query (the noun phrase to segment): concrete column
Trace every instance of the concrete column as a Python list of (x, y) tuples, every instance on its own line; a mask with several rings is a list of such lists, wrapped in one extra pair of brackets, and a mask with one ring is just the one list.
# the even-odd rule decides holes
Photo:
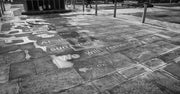
[(1, 8), (0, 9), (0, 17), (2, 17)]
[(95, 8), (95, 15), (97, 16), (98, 5), (97, 4), (97, 0), (94, 2), (96, 3)]
[(2, 16), (4, 13), (3, 2), (4, 1), (0, 0), (0, 5)]
[(116, 17), (117, 5), (117, 0), (115, 0), (114, 5), (114, 17)]
[(146, 14), (147, 10), (147, 3), (144, 3), (144, 10), (142, 18), (142, 23), (145, 23)]

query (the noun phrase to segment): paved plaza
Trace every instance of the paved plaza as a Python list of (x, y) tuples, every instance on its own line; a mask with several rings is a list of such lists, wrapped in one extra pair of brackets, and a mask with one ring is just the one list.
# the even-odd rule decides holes
[[(166, 27), (162, 27), (157, 25), (145, 24), (141, 24), (138, 19), (132, 20), (132, 16), (118, 14), (117, 18), (114, 18), (104, 10), (98, 12), (98, 16), (95, 17), (93, 9), (89, 12), (82, 13), (77, 11), (63, 14), (51, 14), (31, 16), (27, 16), (23, 15), (19, 16), (7, 16), (3, 18), (0, 35), (0, 94), (180, 94), (180, 33), (179, 24), (175, 23), (169, 23), (178, 28)], [(165, 23), (161, 22), (161, 26)], [(125, 19), (125, 16), (130, 18)]]

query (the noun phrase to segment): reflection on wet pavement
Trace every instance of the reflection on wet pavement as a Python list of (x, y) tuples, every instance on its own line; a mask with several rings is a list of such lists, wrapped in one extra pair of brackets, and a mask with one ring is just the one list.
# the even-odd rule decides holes
[(179, 81), (180, 77), (179, 73), (180, 63), (179, 65), (180, 47), (178, 43), (171, 40), (173, 38), (177, 38), (180, 33), (175, 32), (160, 30), (148, 25), (135, 24), (105, 16), (82, 15), (78, 15), (71, 13), (64, 15), (57, 15), (53, 14), (38, 16), (21, 16), (8, 22), (3, 24), (1, 31), (0, 38), (0, 94), (7, 94), (7, 92), (14, 92), (12, 94), (91, 94), (143, 94), (176, 94), (180, 91)]

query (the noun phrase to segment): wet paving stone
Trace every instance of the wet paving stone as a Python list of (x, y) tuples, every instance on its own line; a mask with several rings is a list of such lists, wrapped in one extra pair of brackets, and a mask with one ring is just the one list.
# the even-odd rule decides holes
[[(163, 90), (163, 81), (157, 81), (160, 79), (166, 79), (165, 86), (169, 84), (173, 86), (174, 90), (178, 91), (178, 83), (169, 83), (172, 79), (164, 76), (160, 76), (156, 80), (158, 84), (150, 81), (155, 80), (154, 75), (151, 79), (147, 81), (139, 79), (135, 80), (131, 80), (125, 83), (130, 78), (140, 76), (147, 71), (144, 67), (138, 66), (133, 65), (139, 62), (143, 64), (147, 67), (154, 70), (164, 65), (164, 59), (160, 60), (161, 59), (153, 58), (158, 55), (163, 56), (163, 58), (172, 60), (178, 64), (179, 60), (180, 53), (174, 52), (176, 56), (171, 56), (174, 58), (166, 58), (163, 53), (175, 47), (172, 42), (168, 41), (166, 42), (161, 36), (153, 35), (156, 31), (146, 31), (149, 27), (144, 26), (140, 25), (132, 25), (129, 23), (122, 21), (117, 21), (114, 19), (101, 17), (97, 17), (86, 15), (82, 15), (72, 14), (74, 15), (64, 16), (68, 18), (63, 18), (62, 16), (58, 15), (33, 16), (32, 18), (40, 18), (48, 20), (51, 23), (55, 24), (55, 28), (53, 25), (37, 25), (39, 22), (32, 21), (28, 22), (31, 26), (31, 30), (26, 29), (22, 31), (28, 33), (34, 30), (33, 34), (20, 34), (16, 35), (18, 32), (11, 32), (12, 35), (19, 37), (28, 36), (30, 39), (38, 41), (38, 45), (42, 46), (47, 47), (47, 53), (52, 56), (67, 56), (67, 58), (80, 55), (80, 59), (70, 60), (67, 61), (73, 63), (75, 69), (58, 69), (52, 61), (51, 57), (46, 57), (46, 52), (44, 52), (40, 49), (34, 47), (34, 44), (30, 44), (19, 45), (18, 47), (25, 52), (26, 58), (29, 53), (31, 56), (30, 60), (27, 65), (20, 64), (18, 63), (25, 60), (23, 59), (19, 59), (21, 55), (16, 53), (20, 51), (12, 50), (13, 52), (7, 50), (2, 49), (2, 55), (8, 52), (12, 52), (4, 56), (0, 57), (0, 61), (4, 67), (4, 60), (10, 62), (10, 60), (14, 61), (17, 63), (11, 62), (14, 67), (16, 73), (10, 74), (11, 76), (16, 74), (23, 78), (25, 74), (30, 75), (22, 79), (18, 79), (21, 91), (20, 94), (148, 94), (162, 94), (161, 90)], [(87, 34), (81, 34), (81, 32), (75, 32), (80, 29), (87, 29), (91, 32)], [(34, 70), (36, 75), (31, 75), (31, 68), (27, 68), (31, 62), (34, 66)], [(144, 47), (143, 44), (155, 43), (154, 45), (148, 48)], [(88, 34), (93, 34), (94, 33), (96, 38), (93, 40), (91, 40)], [(65, 39), (71, 40), (72, 38), (78, 39), (72, 42), (66, 41)], [(164, 94), (174, 94), (169, 89)], [(85, 44), (79, 45), (88, 41), (90, 40), (89, 46)], [(81, 83), (85, 81), (93, 81), (93, 83)], [(57, 30), (52, 33), (48, 30)], [(160, 40), (164, 40), (164, 42), (157, 42)], [(57, 36), (61, 39), (58, 41)], [(17, 29), (25, 29), (20, 27)], [(65, 42), (61, 40), (63, 37)], [(71, 45), (63, 45), (67, 43)], [(113, 52), (123, 52), (121, 53), (115, 53)], [(15, 53), (12, 57), (11, 54)], [(99, 38), (99, 42), (95, 42), (98, 40)], [(168, 35), (171, 36), (170, 32)], [(17, 94), (15, 93), (9, 93), (12, 94)], [(118, 84), (122, 84), (118, 86)]]
[(112, 65), (117, 69), (121, 69), (132, 66), (132, 65), (136, 63), (134, 62), (124, 55), (120, 53), (114, 53), (107, 55), (108, 59), (109, 57), (112, 62)]
[(56, 54), (61, 55), (73, 53), (75, 51), (70, 47), (71, 46), (66, 44), (64, 45), (56, 45), (47, 47), (47, 53), (50, 54)]
[(48, 32), (48, 25), (41, 24), (33, 25), (32, 23), (31, 31), (33, 31), (33, 34), (43, 34)]
[(154, 53), (158, 53), (156, 54), (160, 55), (178, 46), (175, 45), (164, 41), (159, 41), (157, 42), (143, 46), (146, 48), (154, 52)]
[(178, 55), (176, 52), (177, 51), (171, 51), (169, 52), (159, 56), (159, 58), (163, 60), (164, 61), (166, 62), (164, 63), (170, 63), (170, 61), (172, 61), (179, 56)]
[(108, 46), (106, 48), (107, 51), (112, 52), (121, 51), (129, 49), (135, 47), (142, 45), (142, 42), (136, 39), (132, 39), (134, 38), (130, 39), (127, 39), (118, 43), (114, 44), (116, 43), (112, 43), (108, 44)]
[(35, 40), (35, 41), (43, 39), (41, 37), (37, 37), (37, 36), (33, 34), (29, 34), (27, 38), (30, 40)]
[(54, 63), (53, 63), (51, 58), (47, 56), (46, 57), (42, 57), (37, 59), (35, 59), (31, 62), (34, 63), (37, 74), (42, 74), (40, 73), (45, 74), (52, 71), (57, 71), (58, 69)]
[(125, 81), (125, 78), (121, 75), (117, 73), (112, 73), (114, 74), (107, 75), (94, 81), (93, 82), (96, 87), (102, 92), (106, 90), (108, 90), (116, 86)]
[(92, 45), (92, 41), (90, 40), (88, 39), (90, 38), (73, 38), (66, 40), (71, 44), (74, 49), (84, 49), (83, 46), (91, 46)]
[(100, 92), (97, 94), (112, 94), (108, 91), (103, 91), (105, 92)]
[(123, 50), (125, 50), (129, 48), (127, 45), (127, 43), (123, 43), (123, 44), (120, 43), (114, 44), (115, 43), (111, 44), (105, 47), (106, 50), (111, 53)]
[(18, 94), (19, 90), (19, 88), (18, 83), (13, 83), (15, 82), (11, 83), (7, 83), (2, 85), (0, 85), (0, 94)]
[(157, 56), (157, 54), (151, 51), (146, 48), (142, 47), (136, 47), (138, 48), (134, 48), (123, 51), (121, 52), (130, 58), (135, 60), (141, 63), (142, 62), (150, 59)]
[(153, 44), (156, 44), (160, 46), (160, 47), (168, 50), (172, 49), (178, 46), (175, 45), (164, 41), (158, 41)]
[(118, 72), (123, 75), (128, 79), (134, 77), (135, 77), (146, 72), (147, 72), (145, 68), (138, 66), (136, 66), (131, 68), (121, 71)]
[(164, 32), (159, 32), (159, 33), (167, 36), (174, 37), (179, 35), (179, 33), (175, 32), (165, 31), (167, 32), (162, 31)]
[(93, 40), (92, 42), (92, 40), (88, 38), (88, 39), (83, 40), (85, 39), (73, 39), (73, 41), (71, 40), (67, 41), (70, 43), (72, 48), (76, 51), (85, 50), (86, 49), (93, 48), (97, 48), (104, 47), (104, 42), (103, 42), (99, 40)]
[(155, 58), (150, 60), (149, 60), (144, 63), (145, 66), (153, 70), (154, 70), (160, 67), (165, 65), (166, 63), (163, 61), (157, 58)]
[(150, 30), (142, 29), (141, 30), (135, 31), (136, 32), (132, 34), (132, 37), (138, 38), (137, 37), (147, 36), (153, 33), (150, 32)]
[(145, 48), (159, 55), (163, 54), (164, 52), (168, 51), (168, 49), (160, 47), (159, 45), (155, 44), (151, 43), (153, 44), (149, 44), (142, 46)]
[(20, 29), (24, 32), (30, 32), (30, 29), (26, 26), (18, 26), (14, 28), (16, 29)]
[(82, 85), (72, 88), (70, 88), (70, 89), (63, 92), (57, 93), (54, 94), (97, 94), (98, 92), (98, 91), (95, 86), (91, 83), (87, 83), (83, 85)]
[(144, 45), (142, 44), (144, 43), (139, 40), (135, 38), (130, 38), (128, 39), (127, 40), (127, 46), (126, 44), (127, 48), (130, 48), (139, 46)]
[(11, 31), (7, 33), (9, 34), (14, 34), (19, 33), (19, 30), (15, 31)]
[(15, 63), (10, 65), (10, 70), (9, 79), (11, 80), (15, 80), (19, 78), (26, 78), (36, 74), (35, 69), (35, 67), (33, 63), (32, 62), (28, 62), (24, 61), (26, 62)]
[(37, 44), (41, 46), (46, 46), (59, 45), (68, 44), (67, 41), (61, 38), (48, 38), (44, 39), (41, 39), (37, 41)]
[(147, 44), (157, 41), (162, 40), (164, 39), (160, 37), (155, 35), (149, 35), (145, 36), (139, 37), (137, 39)]
[(0, 47), (0, 54), (8, 53), (8, 52), (17, 50), (18, 48), (19, 50), (19, 46), (15, 45), (12, 46)]
[(160, 90), (159, 89), (159, 88), (153, 84), (145, 81), (146, 80), (131, 80), (129, 81), (124, 83), (120, 85), (113, 88), (114, 89), (109, 90), (110, 94), (165, 94)]
[(172, 61), (174, 61), (176, 63), (180, 64), (180, 56), (176, 58)]
[(108, 73), (110, 73), (116, 70), (114, 68), (110, 63), (111, 61), (109, 59), (102, 57), (96, 57), (98, 58), (94, 58), (81, 61), (74, 62), (74, 67), (82, 77), (83, 78), (87, 81), (95, 79), (103, 76), (107, 74)]
[(80, 56), (81, 61), (82, 60), (86, 60), (85, 59), (94, 57), (104, 55), (109, 53), (103, 48), (91, 48), (89, 49), (84, 50), (80, 51), (77, 51)]
[(42, 39), (46, 40), (44, 39), (55, 40), (55, 41), (62, 38), (58, 35), (57, 36), (57, 32), (55, 31), (48, 31), (48, 33), (38, 34), (34, 34), (34, 37), (40, 40), (44, 40)]
[(6, 61), (5, 61), (3, 56), (1, 54), (0, 56), (0, 66), (2, 66), (6, 64)]
[(10, 35), (4, 34), (0, 34), (1, 39), (2, 38), (7, 38), (12, 36)]
[(21, 88), (22, 94), (41, 94), (47, 92), (58, 92), (65, 89), (70, 88), (77, 85), (81, 84), (83, 81), (83, 80), (74, 69), (63, 69), (59, 71), (60, 72), (55, 73), (40, 75), (32, 77), (22, 81), (20, 84)]
[(32, 35), (31, 33), (25, 33), (23, 34), (14, 34), (12, 35), (18, 38), (19, 37), (28, 37)]
[(31, 57), (29, 58), (34, 58), (32, 59), (37, 58), (43, 57), (48, 55), (47, 54), (47, 53), (42, 50), (43, 49), (37, 48), (32, 48), (34, 49), (30, 49), (29, 48), (28, 53)]
[(106, 36), (108, 35), (106, 35), (98, 37), (98, 39), (99, 39), (105, 42), (111, 42), (116, 43), (117, 42), (121, 42), (125, 40), (122, 36), (121, 38), (120, 35), (111, 35), (113, 34)]
[(180, 81), (176, 79), (175, 79), (172, 77), (168, 75), (167, 74), (166, 72), (162, 71), (156, 71), (152, 73), (147, 75), (148, 76), (144, 78), (146, 79), (154, 84), (165, 94), (178, 94), (180, 91), (180, 85), (179, 87)]
[(172, 64), (169, 65), (164, 68), (164, 70), (165, 70), (170, 73), (177, 77), (179, 80), (180, 78), (180, 65), (172, 63)]
[(23, 43), (25, 41), (23, 40), (13, 40), (9, 43), (6, 44), (11, 45), (12, 45), (20, 43)]
[(174, 37), (170, 39), (169, 38), (169, 42), (176, 45), (180, 45), (180, 40), (179, 35), (178, 37)]
[[(70, 44), (74, 45), (80, 43), (88, 42), (89, 41), (94, 41), (92, 40), (93, 36), (91, 36), (86, 32), (78, 32), (79, 36), (80, 37), (74, 38), (69, 38), (68, 40)], [(89, 30), (88, 32), (90, 32)]]
[(174, 51), (179, 57), (180, 55), (180, 48), (176, 49)]
[(70, 32), (58, 32), (58, 36), (59, 35), (64, 38), (75, 38), (79, 37), (79, 34), (78, 33), (73, 31), (68, 31)]
[(7, 83), (9, 80), (9, 66), (1, 66), (0, 69), (0, 84)]
[(4, 60), (5, 60), (7, 64), (17, 63), (20, 62), (25, 61), (25, 59), (26, 55), (24, 51), (20, 51), (16, 52), (10, 53), (4, 55)]
[(2, 31), (9, 31), (13, 25), (11, 24), (13, 23), (4, 23), (3, 25), (2, 23), (1, 30)]
[(25, 50), (34, 49), (35, 48), (34, 43), (29, 43), (21, 45), (20, 44), (20, 48), (21, 50)]
[(119, 84), (120, 84), (124, 82), (128, 80), (121, 74), (117, 71), (118, 72), (115, 72), (108, 75), (111, 76), (116, 79), (117, 79)]

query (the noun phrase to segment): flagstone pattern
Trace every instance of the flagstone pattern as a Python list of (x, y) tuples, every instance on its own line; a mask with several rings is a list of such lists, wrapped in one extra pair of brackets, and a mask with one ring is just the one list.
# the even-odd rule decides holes
[(123, 20), (103, 16), (81, 15), (68, 13), (63, 15), (52, 14), (37, 16), (19, 16), (3, 24), (2, 27), (0, 37), (0, 94), (178, 94), (180, 91), (179, 81), (180, 77), (180, 45), (170, 39), (173, 38), (178, 37), (179, 33), (155, 28), (150, 26), (139, 24), (130, 23)]

